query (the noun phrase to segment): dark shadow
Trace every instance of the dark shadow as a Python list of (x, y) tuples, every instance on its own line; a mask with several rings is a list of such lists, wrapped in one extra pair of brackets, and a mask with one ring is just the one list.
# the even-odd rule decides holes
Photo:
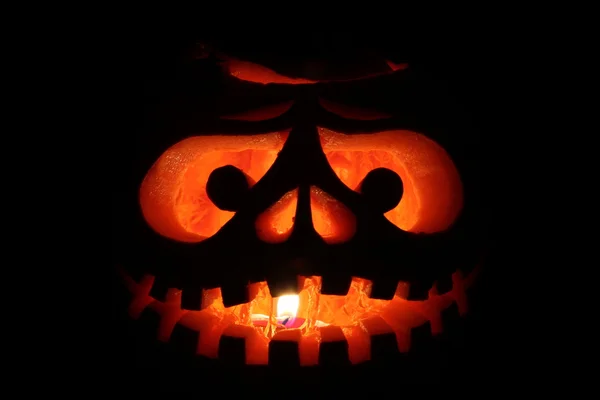
[[(334, 276), (343, 269), (347, 274), (391, 280), (432, 281), (462, 265), (474, 266), (484, 256), (484, 271), (472, 293), (472, 307), (467, 318), (456, 318), (451, 308), (442, 316), (448, 327), (444, 337), (432, 337), (427, 329), (413, 332), (415, 349), (406, 355), (395, 352), (389, 337), (379, 337), (374, 341), (375, 361), (357, 366), (342, 365), (299, 369), (239, 366), (243, 347), (238, 340), (227, 338), (221, 342), (230, 345), (220, 353), (236, 367), (226, 366), (223, 362), (192, 355), (195, 333), (176, 328), (177, 345), (159, 343), (147, 332), (157, 322), (151, 312), (144, 313), (141, 321), (131, 321), (126, 314), (127, 296), (115, 276), (113, 287), (113, 352), (110, 356), (111, 384), (116, 387), (198, 391), (215, 381), (243, 382), (293, 375), (295, 383), (310, 380), (324, 383), (341, 368), (349, 381), (354, 378), (381, 380), (381, 372), (392, 368), (399, 383), (476, 381), (480, 379), (496, 379), (504, 362), (496, 345), (500, 339), (497, 316), (500, 283), (496, 282), (499, 259), (494, 217), (499, 202), (494, 181), (497, 158), (492, 149), (496, 133), (495, 111), (482, 105), (487, 101), (494, 103), (495, 92), (482, 89), (497, 71), (496, 65), (477, 57), (467, 42), (460, 48), (438, 43), (427, 52), (414, 50), (420, 46), (394, 42), (388, 34), (364, 34), (286, 38), (286, 43), (263, 37), (226, 37), (213, 34), (203, 38), (182, 38), (147, 44), (153, 60), (137, 60), (140, 91), (133, 100), (140, 109), (134, 130), (115, 138), (113, 205), (113, 260), (136, 278), (147, 272), (158, 276), (154, 295), (161, 298), (169, 287), (177, 286), (199, 298), (201, 288), (225, 285), (230, 276), (253, 280), (276, 279), (282, 266), (299, 257), (310, 260), (303, 273)], [(400, 231), (362, 201), (360, 195), (340, 184), (322, 154), (314, 127), (323, 112), (315, 106), (310, 89), (353, 104), (381, 108), (392, 115), (391, 121), (432, 136), (453, 157), (464, 183), (466, 203), (462, 214), (451, 230), (431, 238)], [(140, 212), (137, 197), (140, 183), (150, 167), (165, 149), (191, 134), (234, 133), (248, 125), (219, 121), (217, 115), (226, 109), (238, 111), (291, 98), (299, 99), (291, 110), (274, 122), (259, 122), (256, 133), (286, 125), (293, 130), (276, 164), (250, 192), (245, 205), (235, 204), (238, 214), (214, 237), (198, 244), (180, 243), (160, 237), (147, 226)], [(411, 65), (409, 78), (395, 78), (387, 83), (357, 83), (354, 98), (351, 86), (331, 86), (309, 89), (261, 86), (232, 81), (208, 58), (190, 57), (196, 42), (202, 40), (294, 76), (303, 76), (319, 63), (342, 75), (343, 65), (353, 64), (365, 71), (374, 68), (371, 62), (357, 62), (372, 54)], [(308, 222), (311, 210), (296, 215), (297, 227), (288, 242), (276, 246), (260, 242), (252, 227), (255, 216), (292, 188), (316, 184), (350, 207), (364, 229), (345, 245), (326, 246)], [(328, 354), (346, 353), (343, 344), (326, 345)], [(330, 115), (328, 123), (342, 125), (343, 121)], [(405, 260), (406, 267), (400, 271), (392, 267)], [(197, 268), (199, 261), (204, 265), (216, 265), (220, 268)], [(390, 91), (390, 85), (396, 85), (402, 90)], [(445, 240), (458, 245), (444, 247)], [(394, 249), (405, 248), (400, 257)], [(349, 134), (358, 124), (350, 123)], [(340, 359), (326, 354), (323, 359)], [(369, 264), (375, 256), (379, 263)], [(384, 122), (363, 121), (359, 124)]]

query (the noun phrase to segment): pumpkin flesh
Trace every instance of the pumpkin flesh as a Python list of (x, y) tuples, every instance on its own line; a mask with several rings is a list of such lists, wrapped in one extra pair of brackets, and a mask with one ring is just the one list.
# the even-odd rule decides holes
[[(474, 279), (474, 273), (465, 278), (457, 271), (453, 276), (453, 290), (439, 296), (433, 287), (425, 301), (409, 301), (405, 299), (409, 288), (400, 282), (393, 300), (370, 299), (372, 281), (355, 277), (346, 296), (320, 294), (321, 277), (300, 277), (299, 305), (296, 316), (305, 320), (301, 328), (287, 329), (276, 322), (277, 298), (271, 297), (267, 283), (261, 282), (249, 285), (251, 302), (227, 308), (223, 304), (220, 288), (203, 290), (201, 311), (181, 310), (181, 290), (171, 288), (164, 303), (152, 298), (150, 292), (155, 277), (147, 275), (139, 283), (124, 275), (129, 291), (134, 295), (129, 310), (132, 317), (138, 317), (145, 307), (150, 307), (162, 316), (157, 338), (167, 342), (175, 325), (180, 324), (201, 333), (196, 353), (216, 358), (221, 335), (246, 338), (246, 364), (268, 364), (268, 344), (272, 340), (293, 340), (298, 342), (301, 365), (317, 365), (320, 342), (343, 338), (349, 343), (349, 357), (353, 364), (370, 359), (370, 335), (394, 332), (400, 352), (410, 349), (410, 330), (429, 321), (434, 334), (441, 332), (440, 312), (455, 302), (461, 314), (466, 312), (465, 290)], [(257, 182), (274, 163), (287, 137), (286, 132), (251, 136), (208, 136), (188, 138), (169, 148), (154, 164), (143, 181), (140, 191), (140, 201), (144, 217), (151, 227), (161, 235), (181, 241), (197, 242), (214, 235), (235, 213), (218, 209), (207, 197), (206, 183), (211, 172), (224, 165), (234, 165)], [(371, 170), (382, 167), (395, 171), (403, 179), (404, 193), (399, 205), (384, 215), (390, 222), (402, 229), (413, 232), (436, 232), (448, 228), (456, 218), (462, 206), (462, 187), (458, 173), (450, 158), (441, 147), (421, 134), (408, 131), (393, 131), (361, 135), (344, 135), (319, 127), (322, 148), (333, 171), (345, 185), (354, 190)], [(351, 239), (355, 228), (353, 215), (345, 206), (319, 188), (311, 187), (311, 208), (315, 230), (329, 243), (343, 242)], [(257, 235), (264, 241), (276, 243), (286, 240), (293, 228), (297, 199), (297, 190), (291, 190), (256, 219)], [(253, 314), (267, 315), (270, 319), (265, 326), (258, 326), (252, 319)]]
[[(212, 236), (234, 216), (233, 212), (220, 210), (210, 201), (206, 192), (206, 183), (211, 172), (221, 166), (232, 165), (240, 169), (256, 182), (262, 177), (273, 164), (287, 137), (286, 132), (251, 136), (208, 136), (188, 138), (176, 144), (163, 153), (148, 172), (140, 188), (140, 203), (145, 219), (151, 227), (163, 236), (186, 242), (198, 242)], [(381, 167), (391, 169), (401, 177), (404, 185), (404, 193), (399, 205), (384, 215), (391, 223), (406, 231), (432, 233), (447, 229), (457, 217), (463, 204), (461, 180), (454, 165), (444, 149), (423, 135), (409, 131), (392, 131), (361, 135), (344, 135), (319, 127), (323, 150), (332, 169), (344, 184), (354, 190), (371, 170)], [(313, 223), (317, 232), (330, 243), (346, 241), (352, 237), (354, 227), (352, 214), (339, 202), (320, 189), (313, 187), (311, 191), (311, 205), (313, 209)], [(294, 190), (287, 193), (275, 204), (263, 213), (256, 221), (257, 233), (262, 240), (274, 243), (286, 240), (292, 230), (298, 191)]]
[[(123, 277), (129, 291), (134, 295), (128, 311), (133, 319), (138, 318), (147, 306), (160, 314), (161, 322), (157, 336), (159, 340), (167, 342), (174, 327), (177, 323), (200, 333), (196, 353), (211, 358), (217, 358), (220, 339), (224, 335), (244, 338), (246, 342), (246, 363), (250, 365), (266, 365), (268, 361), (268, 349), (270, 340), (285, 340), (298, 342), (301, 366), (318, 365), (319, 347), (320, 342), (346, 339), (350, 361), (354, 364), (370, 360), (370, 336), (385, 333), (395, 333), (399, 350), (404, 353), (410, 349), (410, 330), (429, 321), (433, 335), (441, 333), (442, 329), (440, 312), (455, 302), (462, 316), (467, 312), (466, 290), (472, 285), (478, 272), (477, 268), (464, 278), (458, 270), (452, 277), (453, 290), (440, 295), (432, 287), (428, 299), (423, 301), (408, 301), (403, 298), (407, 288), (401, 283), (398, 287), (396, 294), (392, 300), (369, 299), (371, 281), (354, 277), (349, 291), (346, 296), (320, 294), (320, 277), (299, 277), (303, 289), (299, 293), (299, 306), (297, 316), (307, 320), (301, 328), (289, 329), (283, 328), (275, 321), (278, 298), (271, 298), (266, 281), (249, 285), (252, 301), (228, 308), (223, 306), (220, 288), (203, 290), (201, 311), (181, 310), (181, 290), (170, 289), (164, 303), (149, 296), (155, 278), (147, 274), (138, 284), (124, 273)], [(266, 314), (272, 318), (266, 326), (255, 326), (251, 314)]]

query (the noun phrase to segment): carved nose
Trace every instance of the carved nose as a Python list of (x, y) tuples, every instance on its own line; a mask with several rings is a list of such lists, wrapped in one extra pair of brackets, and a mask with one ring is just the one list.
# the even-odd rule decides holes
[(305, 238), (315, 234), (312, 222), (312, 215), (310, 197), (310, 186), (306, 184), (302, 184), (299, 188), (296, 212), (294, 221), (293, 236)]

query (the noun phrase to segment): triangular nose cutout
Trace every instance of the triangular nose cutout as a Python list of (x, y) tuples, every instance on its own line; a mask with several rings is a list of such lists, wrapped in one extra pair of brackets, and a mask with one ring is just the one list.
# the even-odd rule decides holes
[(298, 199), (298, 188), (284, 194), (275, 204), (258, 216), (255, 224), (257, 235), (263, 241), (269, 243), (281, 243), (287, 240), (291, 234), (293, 229)]
[(327, 244), (336, 244), (345, 242), (351, 239), (354, 235), (356, 231), (356, 217), (345, 205), (328, 194), (318, 187), (310, 186), (310, 199), (312, 215), (312, 222), (315, 230)]

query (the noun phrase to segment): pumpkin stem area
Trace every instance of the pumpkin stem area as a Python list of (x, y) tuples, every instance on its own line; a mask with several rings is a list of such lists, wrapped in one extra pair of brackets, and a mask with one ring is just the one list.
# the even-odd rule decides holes
[[(274, 163), (287, 138), (287, 132), (248, 136), (205, 136), (188, 138), (167, 149), (151, 167), (141, 185), (139, 198), (143, 214), (148, 224), (161, 235), (183, 242), (199, 242), (214, 235), (233, 217), (234, 212), (221, 210), (210, 201), (206, 191), (208, 178), (215, 169), (228, 165), (238, 168), (254, 182), (259, 181)], [(457, 170), (449, 156), (443, 148), (423, 135), (410, 131), (387, 131), (370, 134), (345, 135), (319, 127), (321, 146), (329, 164), (339, 179), (351, 190), (357, 190), (360, 183), (369, 172), (377, 168), (386, 168), (397, 173), (403, 181), (404, 192), (398, 206), (384, 214), (389, 221), (401, 229), (412, 232), (433, 233), (447, 229), (457, 217), (463, 205), (462, 184)], [(311, 190), (311, 205), (314, 229), (329, 243), (337, 243), (349, 240), (355, 232), (355, 218), (352, 212), (321, 188), (313, 186)], [(298, 194), (296, 189), (285, 194), (273, 205), (256, 218), (257, 235), (266, 242), (277, 243), (285, 241), (292, 231)]]
[(124, 281), (133, 298), (129, 307), (129, 314), (137, 319), (147, 306), (160, 315), (160, 323), (157, 335), (158, 340), (168, 342), (174, 327), (178, 324), (199, 333), (196, 353), (208, 357), (217, 358), (221, 336), (245, 338), (246, 364), (268, 365), (269, 342), (274, 341), (294, 341), (298, 343), (300, 364), (306, 366), (318, 364), (320, 343), (347, 340), (349, 360), (354, 364), (369, 360), (371, 355), (371, 336), (389, 333), (395, 334), (399, 351), (405, 352), (410, 349), (410, 330), (429, 321), (432, 335), (438, 335), (442, 330), (440, 312), (455, 302), (461, 315), (467, 312), (466, 289), (472, 285), (478, 271), (476, 267), (466, 278), (458, 271), (452, 275), (453, 286), (451, 291), (439, 295), (433, 287), (430, 291), (428, 299), (423, 301), (409, 301), (404, 298), (407, 291), (407, 283), (399, 283), (396, 294), (392, 300), (370, 299), (372, 281), (360, 278), (353, 278), (349, 291), (345, 296), (320, 294), (321, 276), (298, 277), (301, 289), (297, 295), (271, 297), (267, 283), (263, 282), (248, 285), (251, 302), (231, 307), (224, 307), (220, 288), (203, 290), (201, 310), (197, 311), (181, 309), (181, 289), (169, 289), (165, 301), (159, 301), (149, 296), (155, 278), (147, 274), (139, 283), (123, 273)]

